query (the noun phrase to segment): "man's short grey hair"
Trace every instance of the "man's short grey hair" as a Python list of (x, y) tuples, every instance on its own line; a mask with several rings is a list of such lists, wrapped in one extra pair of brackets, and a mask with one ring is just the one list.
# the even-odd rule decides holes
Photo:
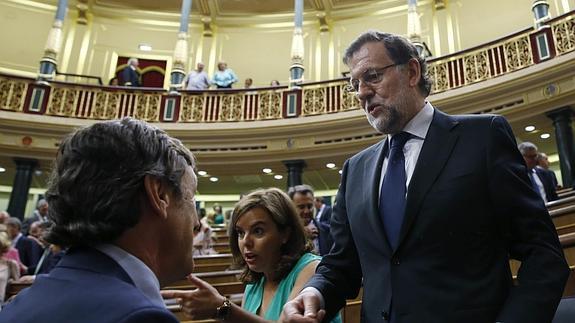
[(46, 205), (48, 205), (48, 202), (44, 199), (40, 199), (37, 203), (37, 209)]
[(19, 219), (15, 217), (11, 217), (7, 219), (5, 224), (8, 226), (14, 226), (18, 228), (19, 230), (22, 228), (22, 224), (20, 220), (21, 219)]
[(312, 194), (312, 196), (314, 195), (314, 191), (312, 187), (308, 185), (304, 184), (300, 185), (297, 185), (289, 188), (288, 191), (289, 198), (293, 200), (294, 195), (297, 193), (299, 193), (303, 195)]
[(138, 60), (138, 58), (131, 57), (131, 59), (130, 57), (127, 63), (128, 65), (132, 65), (132, 63), (136, 63), (140, 62)]
[(521, 154), (525, 154), (526, 152), (530, 150), (534, 150), (537, 151), (538, 149), (536, 145), (530, 142), (523, 142), (518, 145), (518, 148), (521, 153)]
[(383, 43), (387, 51), (389, 57), (393, 62), (395, 64), (400, 65), (408, 63), (412, 58), (418, 61), (420, 68), (421, 76), (418, 82), (418, 87), (421, 94), (425, 96), (428, 96), (431, 90), (432, 82), (427, 72), (427, 63), (425, 59), (419, 55), (416, 47), (407, 39), (399, 35), (372, 30), (363, 33), (354, 40), (345, 51), (343, 60), (344, 64), (349, 65), (349, 62), (355, 53), (364, 45), (371, 42)]

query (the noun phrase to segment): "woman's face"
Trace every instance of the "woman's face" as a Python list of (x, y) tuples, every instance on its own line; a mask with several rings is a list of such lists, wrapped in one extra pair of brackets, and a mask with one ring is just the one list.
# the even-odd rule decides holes
[(262, 208), (254, 208), (241, 215), (236, 224), (235, 229), (238, 235), (238, 245), (243, 258), (250, 270), (255, 272), (262, 273), (268, 278), (274, 272), (281, 257), (281, 246), (286, 243), (289, 238), (289, 233), (280, 231), (270, 215)]
[(225, 70), (226, 66), (226, 64), (224, 63), (219, 63), (218, 66), (218, 70), (223, 71)]

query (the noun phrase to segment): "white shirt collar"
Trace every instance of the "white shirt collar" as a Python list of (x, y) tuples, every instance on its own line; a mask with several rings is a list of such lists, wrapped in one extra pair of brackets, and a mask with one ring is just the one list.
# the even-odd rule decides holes
[(420, 139), (425, 139), (429, 128), (433, 119), (434, 112), (434, 108), (430, 103), (426, 101), (424, 106), (406, 125), (402, 131), (407, 132)]
[(146, 264), (136, 257), (115, 245), (109, 244), (102, 244), (96, 247), (96, 248), (113, 259), (127, 273), (134, 283), (137, 288), (141, 290), (143, 294), (147, 296), (151, 302), (160, 307), (165, 307), (164, 301), (160, 293), (160, 285), (158, 279), (152, 271)]

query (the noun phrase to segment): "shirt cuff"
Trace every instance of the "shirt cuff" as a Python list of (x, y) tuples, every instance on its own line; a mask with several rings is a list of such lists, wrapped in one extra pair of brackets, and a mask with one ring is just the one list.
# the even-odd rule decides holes
[(323, 296), (319, 290), (314, 287), (306, 287), (299, 293), (301, 294), (308, 291), (313, 293), (319, 298), (320, 302), (320, 307), (321, 309), (325, 309), (325, 301)]

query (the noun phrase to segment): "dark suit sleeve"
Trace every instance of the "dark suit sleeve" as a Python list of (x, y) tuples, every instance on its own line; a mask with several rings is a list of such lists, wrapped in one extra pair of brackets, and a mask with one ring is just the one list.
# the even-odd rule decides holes
[(135, 85), (133, 84), (132, 83), (130, 69), (129, 67), (125, 67), (122, 71), (121, 73), (122, 85)]
[(344, 164), (341, 182), (333, 209), (330, 230), (334, 241), (334, 245), (330, 253), (324, 257), (316, 269), (316, 273), (308, 283), (306, 287), (310, 286), (318, 289), (324, 297), (327, 314), (326, 323), (331, 318), (335, 316), (341, 307), (345, 306), (345, 299), (356, 297), (361, 286), (362, 276), (360, 263), (356, 248), (348, 222), (345, 198), (346, 194), (346, 179), (348, 175), (349, 161)]
[(524, 162), (516, 147), (516, 143), (508, 123), (501, 117), (495, 117), (492, 121), (487, 150), (487, 162), (489, 166), (489, 186), (490, 196), (495, 206), (495, 213), (503, 234), (507, 240), (510, 257), (522, 262), (518, 275), (517, 285), (512, 287), (497, 319), (505, 323), (522, 322), (550, 322), (561, 296), (569, 272), (555, 228), (541, 198), (531, 188)]
[(151, 307), (149, 308), (140, 309), (131, 313), (124, 318), (119, 322), (123, 323), (177, 323), (179, 322), (175, 316), (166, 310)]

